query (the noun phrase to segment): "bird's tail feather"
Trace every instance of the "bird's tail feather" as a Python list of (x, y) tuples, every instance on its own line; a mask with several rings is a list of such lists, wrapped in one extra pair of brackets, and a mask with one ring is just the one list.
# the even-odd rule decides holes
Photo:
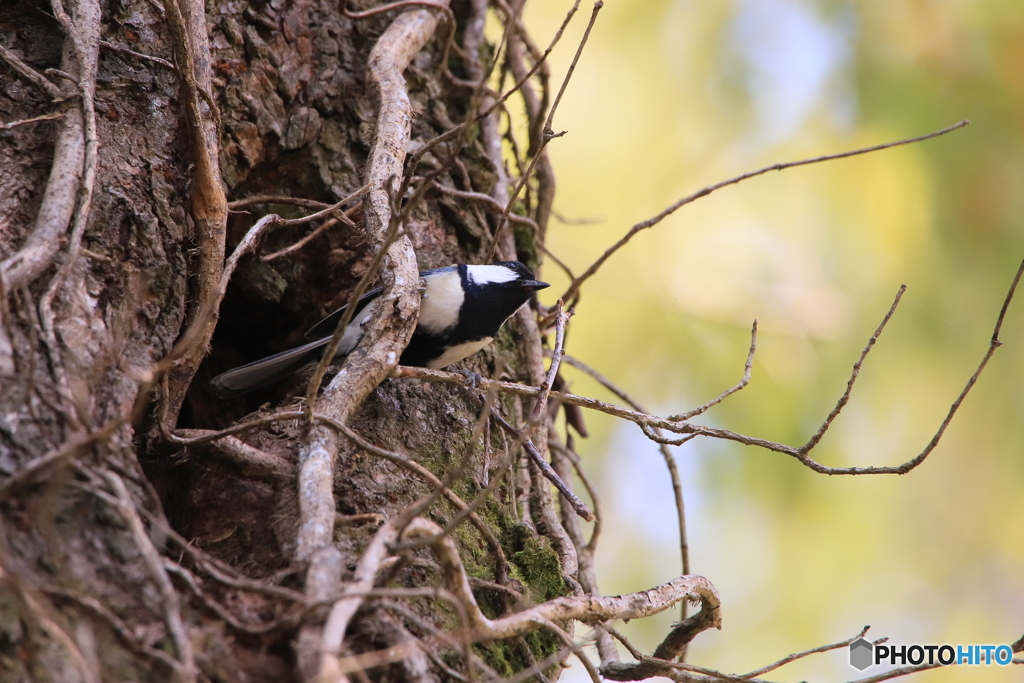
[(237, 396), (273, 383), (305, 364), (319, 359), (325, 346), (330, 340), (330, 336), (322, 339), (267, 357), (225, 372), (212, 379), (210, 383), (222, 397)]

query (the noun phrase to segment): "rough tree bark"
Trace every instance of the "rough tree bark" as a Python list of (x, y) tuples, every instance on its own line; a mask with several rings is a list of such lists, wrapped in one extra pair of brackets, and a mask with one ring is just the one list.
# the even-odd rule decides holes
[[(412, 115), (410, 153), (495, 100), (473, 84), (486, 76), (494, 49), (482, 36), (488, 10), (509, 21), (505, 2), (455, 1), (450, 12), (413, 6), (353, 19), (336, 0), (176, 0), (19, 0), (0, 7), (0, 119), (0, 163), (0, 681), (298, 680), (315, 676), (316, 664), (303, 663), (302, 637), (316, 637), (327, 609), (306, 603), (310, 554), (299, 552), (298, 462), (309, 435), (301, 420), (280, 421), (216, 441), (186, 445), (175, 442), (278, 406), (294, 409), (304, 386), (301, 380), (229, 402), (215, 398), (206, 382), (220, 371), (297, 343), (306, 327), (345, 301), (381, 242), (359, 199), (333, 214), (328, 227), (299, 249), (268, 261), (265, 257), (296, 242), (320, 224), (277, 228), (241, 261), (218, 308), (216, 291), (225, 258), (258, 218), (271, 212), (294, 217), (313, 210), (281, 200), (225, 205), (258, 195), (281, 195), (330, 204), (363, 186), (378, 113), (378, 99), (366, 75), (369, 55), (385, 29), (402, 13), (423, 13), (440, 26), (405, 71)], [(535, 504), (531, 476), (489, 470), (512, 443), (486, 429), (487, 452), (471, 437), (481, 408), (474, 394), (450, 385), (387, 380), (353, 408), (348, 424), (363, 438), (409, 457), (441, 479), (465, 461), (465, 471), (424, 515), (443, 525), (493, 477), (506, 477), (494, 496), (453, 534), (484, 612), (497, 617), (524, 603), (570, 593), (560, 561), (572, 553)], [(485, 260), (515, 165), (505, 168), (498, 111), (425, 155), (413, 180), (439, 172), (403, 224), (404, 244), (419, 268)], [(376, 528), (434, 488), (425, 475), (367, 453), (331, 432), (341, 451), (334, 465), (333, 565), (347, 582)], [(363, 609), (348, 627), (350, 653), (392, 646), (424, 632), (417, 619), (450, 628), (453, 614), (427, 601), (397, 610)], [(541, 342), (533, 315), (513, 319), (492, 347), (464, 367), (538, 386), (543, 379)], [(498, 255), (540, 266), (535, 244), (543, 235), (554, 187), (546, 162), (515, 209), (531, 217), (504, 230)], [(484, 663), (504, 675), (542, 659), (562, 646), (554, 635), (538, 634), (476, 649)], [(410, 656), (401, 666), (373, 669), (371, 674), (430, 681), (446, 675), (444, 663)], [(437, 567), (421, 550), (393, 571), (391, 586), (420, 585)], [(509, 32), (517, 79), (529, 46), (515, 30)], [(521, 418), (530, 408), (508, 397), (497, 399), (504, 415)], [(438, 186), (497, 198), (491, 203), (439, 190)], [(388, 206), (389, 194), (378, 185), (370, 200)], [(387, 261), (382, 276), (394, 287), (394, 263)], [(353, 13), (378, 3), (349, 1)]]

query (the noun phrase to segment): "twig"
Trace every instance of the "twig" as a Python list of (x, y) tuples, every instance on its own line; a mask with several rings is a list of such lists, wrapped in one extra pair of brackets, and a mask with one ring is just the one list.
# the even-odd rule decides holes
[(5, 61), (18, 73), (27, 80), (38, 87), (54, 100), (60, 100), (66, 98), (66, 93), (59, 87), (51, 81), (33, 69), (16, 55), (16, 54), (0, 43), (0, 57)]
[(571, 309), (565, 313), (562, 308), (564, 302), (560, 300), (556, 302), (555, 315), (556, 334), (554, 347), (552, 351), (549, 369), (539, 397), (535, 403), (527, 422), (527, 427), (524, 431), (525, 435), (532, 438), (538, 425), (546, 415), (547, 404), (564, 352), (564, 345), (566, 326), (573, 313)]
[(765, 173), (864, 154), (889, 148), (913, 143), (940, 136), (968, 125), (969, 120), (964, 120), (944, 129), (920, 136), (860, 149), (791, 162), (778, 163), (716, 183), (683, 198), (653, 217), (635, 225), (618, 241), (572, 282), (561, 298), (566, 301), (572, 300), (584, 282), (596, 273), (599, 268), (616, 252), (624, 246), (638, 233), (657, 224), (683, 206), (708, 195), (719, 189)]
[[(333, 204), (308, 199), (277, 195), (260, 195), (241, 199), (228, 203), (228, 210), (233, 211), (249, 206), (260, 204), (287, 204), (309, 208), (318, 209), (315, 213), (296, 219), (282, 219), (275, 225), (292, 226), (314, 221), (336, 211), (341, 220), (348, 221), (348, 213), (354, 211), (356, 207), (351, 208), (346, 212), (337, 211), (344, 205), (357, 198), (361, 197), (369, 191), (371, 185), (367, 184)], [(276, 252), (262, 256), (262, 260), (267, 262), (293, 252), (301, 248), (328, 228), (339, 222), (339, 218), (331, 218), (292, 245)]]
[[(464, 191), (447, 186), (440, 182), (436, 182), (434, 186), (446, 194), (457, 197), (479, 202), (485, 204), (491, 209), (501, 214), (504, 210), (505, 205), (501, 203), (494, 197), (480, 192)], [(528, 217), (513, 213), (508, 215), (507, 220), (529, 226), (535, 231), (540, 229), (536, 221)]]
[(177, 72), (177, 67), (171, 62), (162, 58), (137, 52), (128, 48), (120, 46), (105, 40), (101, 40), (100, 45), (104, 48), (135, 57), (143, 60), (150, 61), (173, 71)]
[[(442, 565), (444, 582), (464, 611), (470, 629), (463, 636), (473, 642), (510, 638), (535, 630), (546, 621), (560, 623), (571, 620), (598, 620), (642, 618), (659, 612), (684, 599), (700, 599), (703, 611), (710, 616), (709, 627), (721, 627), (720, 602), (714, 587), (703, 577), (685, 576), (649, 590), (627, 595), (606, 597), (582, 596), (562, 596), (497, 619), (488, 619), (480, 609), (472, 592), (469, 580), (453, 539), (440, 534), (441, 529), (437, 524), (417, 517), (408, 524), (402, 538), (437, 538), (430, 546)], [(393, 534), (393, 528), (387, 525), (379, 531), (361, 560), (357, 574), (368, 575), (376, 558), (383, 560), (383, 537)], [(360, 667), (354, 657), (331, 661), (329, 671), (338, 674)], [(376, 665), (399, 660), (405, 651), (399, 650), (374, 658)], [(339, 621), (333, 624), (331, 645), (341, 646), (337, 628)], [(345, 610), (351, 609), (351, 605), (346, 603)]]
[[(579, 5), (579, 0), (577, 0), (567, 14), (548, 47), (529, 72), (490, 106), (473, 117), (425, 143), (423, 147), (410, 157), (407, 178), (411, 177), (422, 158), (429, 152), (439, 145), (461, 135), (472, 125), (483, 120), (499, 107), (516, 92), (546, 63), (546, 59), (560, 39), (564, 31)], [(508, 12), (508, 20), (515, 21), (514, 13)]]
[[(507, 204), (498, 222), (490, 247), (488, 259), (492, 259), (497, 249), (502, 232), (507, 221), (507, 217), (519, 195), (541, 157), (548, 141), (565, 133), (555, 134), (551, 128), (556, 110), (566, 89), (595, 23), (599, 12), (604, 6), (603, 0), (597, 0), (594, 5), (590, 20), (586, 28), (554, 101), (545, 120), (541, 142), (532, 159), (530, 164), (515, 187)], [(562, 301), (569, 301), (570, 297), (562, 297)]]
[[(602, 665), (601, 672), (606, 679), (618, 681), (634, 681), (659, 676), (668, 676), (674, 678), (675, 672), (691, 672), (706, 676), (713, 680), (721, 680), (736, 683), (770, 683), (761, 679), (729, 674), (715, 670), (657, 657), (644, 655), (614, 628), (603, 626), (609, 633), (622, 643), (637, 661), (636, 663), (626, 663), (616, 662)], [(686, 677), (686, 681), (706, 681), (709, 679)]]
[(329, 204), (321, 201), (284, 195), (254, 195), (256, 196), (246, 197), (228, 202), (228, 209), (233, 212), (238, 212), (239, 210), (250, 206), (264, 204), (281, 204), (290, 205), (319, 210), (332, 206)]
[(293, 219), (282, 219), (281, 226), (292, 226), (302, 224), (325, 217), (334, 212), (339, 210), (344, 205), (370, 192), (373, 184), (367, 183), (340, 200), (330, 205), (326, 206), (319, 211), (309, 215)]
[[(554, 485), (570, 504), (579, 516), (588, 521), (593, 521), (593, 513), (589, 510), (584, 502), (578, 498), (572, 490), (555, 472), (541, 454), (528, 436), (505, 421), (497, 410), (491, 409), (491, 416), (499, 426), (519, 441), (546, 478)], [(495, 383), (500, 385), (506, 383)]]
[(314, 239), (322, 234), (327, 230), (342, 222), (336, 218), (331, 217), (313, 230), (289, 246), (272, 253), (261, 256), (262, 262), (270, 262), (288, 254), (293, 253), (301, 249)]
[(752, 678), (777, 669), (799, 659), (815, 654), (833, 650), (848, 646), (857, 640), (864, 637), (871, 626), (865, 626), (857, 635), (840, 642), (829, 645), (825, 645), (788, 655), (773, 663), (754, 670), (743, 675), (741, 678), (747, 679)]
[(42, 121), (55, 120), (64, 118), (65, 114), (61, 113), (53, 113), (5, 123), (0, 123), (0, 130), (9, 130), (19, 126)]
[[(839, 414), (848, 401), (854, 384), (859, 375), (863, 363), (869, 353), (872, 349), (896, 310), (906, 289), (906, 285), (901, 285), (891, 306), (874, 333), (869, 339), (859, 358), (853, 367), (846, 389), (836, 405), (823, 422), (817, 431), (800, 450), (805, 453), (817, 445), (834, 420)], [(1016, 279), (1011, 289), (1011, 296), (1016, 284)], [(1001, 324), (1001, 314), (1000, 321), (997, 325)]]
[(744, 373), (740, 381), (734, 386), (728, 389), (714, 399), (690, 411), (675, 416), (671, 416), (667, 419), (674, 421), (685, 421), (702, 414), (712, 407), (720, 403), (733, 394), (745, 388), (749, 382), (751, 375), (753, 359), (756, 351), (757, 331), (757, 321), (755, 319), (752, 325), (751, 334), (751, 342), (744, 368)]
[(116, 502), (116, 508), (127, 524), (134, 540), (135, 544), (147, 567), (164, 603), (164, 620), (178, 656), (182, 680), (195, 682), (197, 673), (192, 643), (182, 618), (178, 602), (178, 596), (165, 570), (162, 559), (148, 536), (136, 509), (135, 505), (122, 479), (115, 473), (108, 471), (103, 475), (115, 493), (110, 502)]
[(223, 274), (228, 210), (219, 164), (218, 123), (220, 119), (219, 109), (209, 95), (212, 85), (212, 62), (203, 0), (172, 0), (164, 3), (167, 24), (171, 32), (173, 49), (182, 87), (181, 92), (193, 167), (189, 189), (190, 212), (194, 221), (198, 244), (198, 266), (196, 270), (196, 304), (189, 310), (187, 331), (172, 350), (178, 360), (168, 371), (162, 409), (165, 425), (175, 422), (187, 389), (204, 356), (218, 318)]

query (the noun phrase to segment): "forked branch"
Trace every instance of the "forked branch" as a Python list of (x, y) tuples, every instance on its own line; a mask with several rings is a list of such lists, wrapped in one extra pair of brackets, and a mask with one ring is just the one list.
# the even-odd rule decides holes
[(682, 207), (708, 195), (720, 189), (769, 172), (860, 155), (893, 147), (919, 142), (946, 134), (970, 124), (968, 120), (963, 120), (949, 127), (921, 136), (850, 151), (790, 162), (778, 163), (716, 183), (682, 198), (655, 216), (636, 224), (618, 241), (572, 282), (561, 297), (563, 301), (570, 302), (577, 296), (583, 283), (595, 274), (606, 261), (633, 238), (637, 233), (656, 225)]
[[(904, 474), (921, 464), (935, 448), (956, 412), (1002, 342), (999, 338), (1002, 324), (1024, 270), (1022, 262), (1005, 297), (987, 350), (976, 370), (969, 379), (925, 449), (915, 457), (897, 466), (881, 467), (829, 467), (814, 460), (808, 454), (820, 441), (825, 432), (847, 402), (863, 362), (893, 314), (903, 294), (902, 288), (879, 327), (871, 337), (855, 366), (845, 392), (822, 426), (803, 446), (796, 447), (738, 433), (728, 430), (690, 423), (680, 419), (688, 413), (672, 418), (664, 418), (586, 397), (555, 391), (550, 392), (551, 399), (601, 412), (634, 422), (643, 429), (649, 439), (660, 441), (652, 431), (658, 429), (690, 438), (701, 436), (731, 441), (793, 456), (802, 464), (819, 473), (833, 475)], [(467, 384), (467, 378), (459, 374), (421, 368), (398, 367), (391, 376), (395, 378), (413, 378), (453, 384)], [(513, 383), (482, 380), (482, 388), (527, 396), (541, 396), (543, 389)]]

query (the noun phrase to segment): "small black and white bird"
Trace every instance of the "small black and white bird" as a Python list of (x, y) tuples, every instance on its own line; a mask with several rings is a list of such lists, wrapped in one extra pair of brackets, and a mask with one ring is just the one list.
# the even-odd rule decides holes
[[(490, 343), (506, 320), (528, 301), (535, 291), (549, 287), (548, 283), (537, 281), (528, 267), (516, 260), (489, 265), (458, 264), (419, 273), (425, 284), (416, 328), (400, 359), (400, 364), (439, 369), (456, 362), (480, 350)], [(225, 372), (210, 381), (222, 397), (239, 395), (274, 383), (305, 365), (320, 359), (345, 311), (343, 306), (319, 322), (306, 333), (305, 337), (314, 341)], [(368, 291), (357, 303), (356, 313), (342, 335), (335, 358), (343, 358), (353, 350), (363, 334), (363, 327), (374, 314), (381, 289)]]

